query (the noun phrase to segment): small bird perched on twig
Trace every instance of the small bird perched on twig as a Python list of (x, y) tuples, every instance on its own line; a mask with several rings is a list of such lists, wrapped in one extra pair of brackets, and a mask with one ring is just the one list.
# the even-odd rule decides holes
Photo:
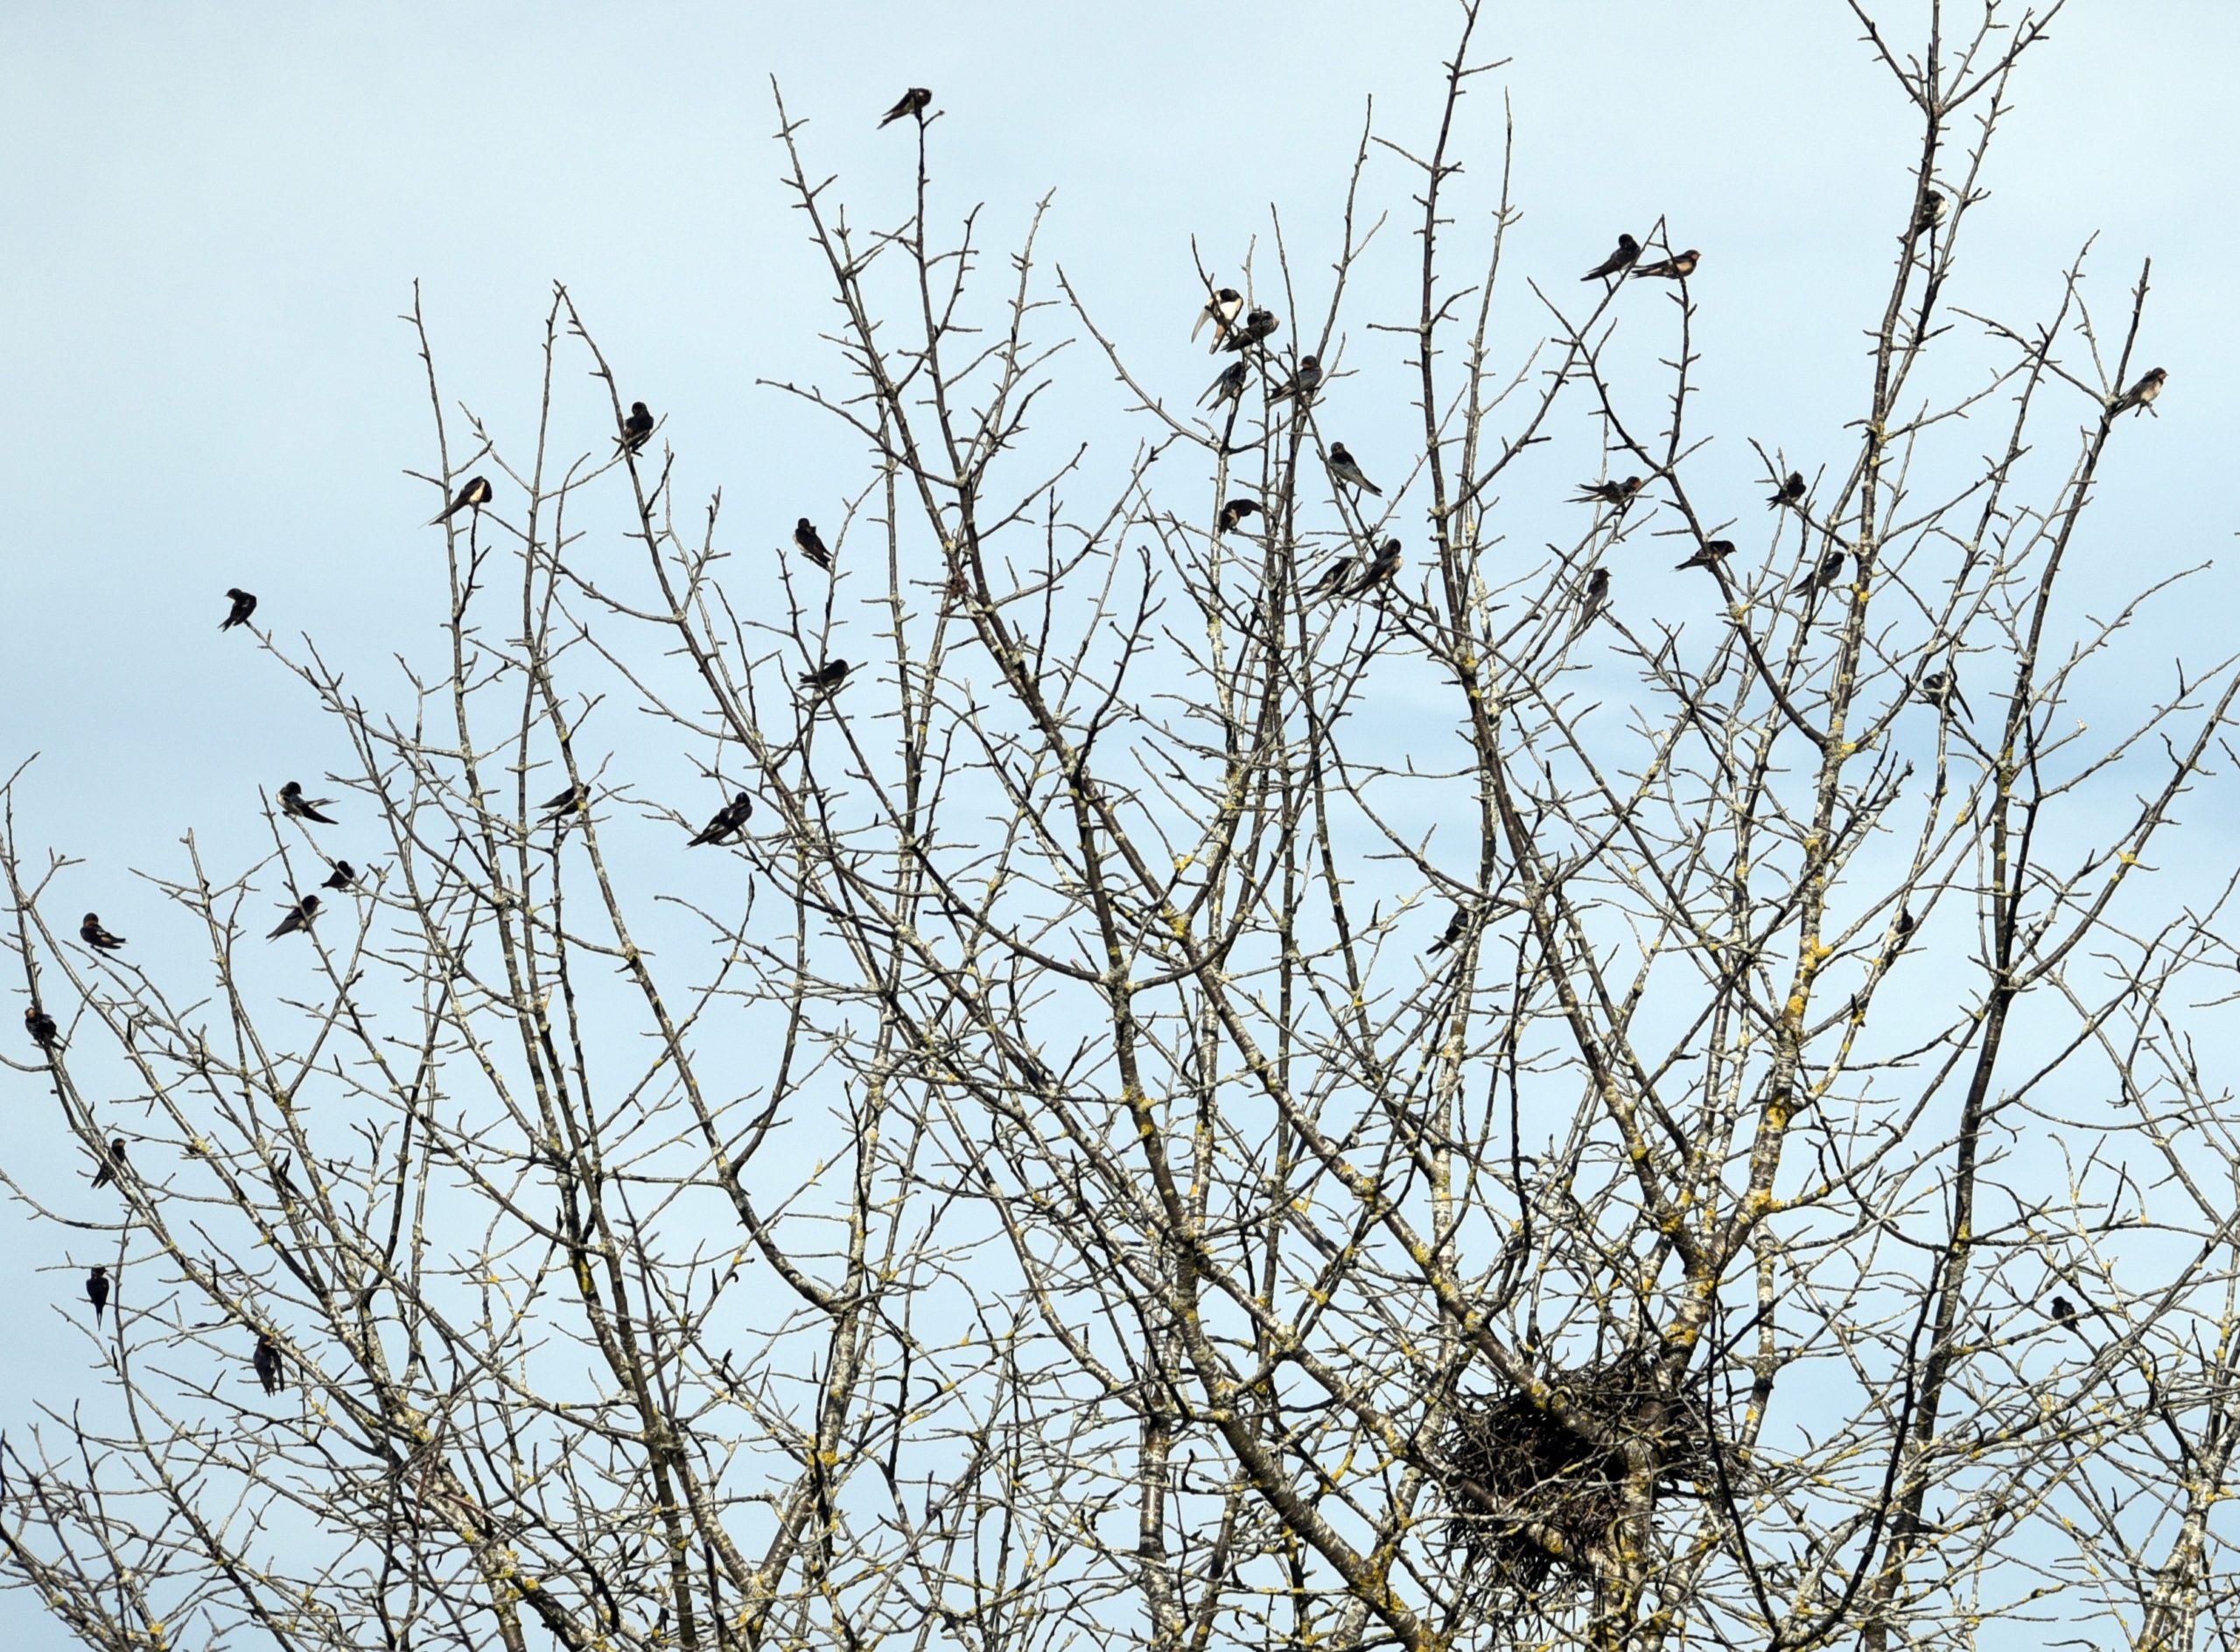
[(81, 941), (88, 946), (103, 952), (113, 952), (126, 944), (124, 938), (105, 930), (95, 913), (88, 912), (84, 915), (80, 932)]
[(329, 877), (322, 883), (322, 887), (338, 890), (346, 890), (354, 885), (357, 876), (356, 871), (347, 860), (336, 860), (331, 863), (332, 869)]
[(1199, 400), (1201, 407), (1209, 403), (1216, 410), (1224, 403), (1240, 400), (1249, 379), (1249, 367), (1246, 361), (1240, 360), (1223, 371)]
[(587, 785), (578, 782), (541, 804), (541, 810), (548, 822), (587, 808), (590, 800), (590, 791)]
[(1598, 502), (1614, 506), (1622, 513), (1646, 485), (1643, 478), (1634, 474), (1620, 481), (1614, 480), (1579, 485), (1581, 491), (1572, 502)]
[(1950, 709), (1956, 704), (1964, 719), (1972, 721), (1972, 714), (1959, 689), (1955, 676), (1948, 671), (1940, 670), (1920, 676), (1916, 687), (1922, 698), (1943, 714), (1949, 715)]
[(1802, 596), (1831, 587), (1841, 578), (1847, 554), (1839, 550), (1831, 550), (1824, 556), (1817, 566), (1802, 578), (1790, 589), (1790, 596)]
[(1572, 634), (1575, 638), (1585, 631), (1606, 608), (1611, 584), (1611, 573), (1607, 567), (1598, 565), (1592, 571), (1581, 595), (1579, 613)]
[(1217, 519), (1217, 531), (1225, 532), (1236, 529), (1246, 520), (1253, 515), (1264, 514), (1260, 502), (1246, 498), (1240, 497), (1229, 500), (1222, 505)]
[(794, 543), (805, 557), (829, 573), (834, 566), (832, 556), (816, 528), (805, 515), (798, 519), (793, 536)]
[(1946, 217), (1949, 207), (1947, 198), (1940, 192), (1932, 187), (1923, 197), (1910, 227), (1908, 240), (1915, 239), (1935, 229)]
[(91, 1270), (85, 1284), (86, 1295), (95, 1309), (97, 1326), (101, 1321), (110, 1292), (110, 1282), (106, 1264), (97, 1264)]
[(24, 1019), (27, 1032), (41, 1049), (52, 1052), (60, 1047), (58, 1027), (52, 1017), (34, 1006), (25, 1009)]
[(471, 509), (477, 513), (494, 495), (492, 485), (483, 478), (478, 476), (470, 479), (464, 484), (448, 507), (427, 525), (435, 525), (446, 522), (461, 509)]
[(126, 1155), (128, 1144), (122, 1136), (113, 1138), (108, 1144), (104, 1159), (93, 1180), (92, 1186), (97, 1189), (116, 1182), (121, 1171), (128, 1167)]
[(1444, 931), (1426, 949), (1426, 956), (1436, 956), (1453, 946), (1461, 937), (1467, 927), (1470, 914), (1466, 907), (1458, 905)]
[(228, 617), (220, 624), (219, 628), (222, 631), (246, 624), (256, 609), (257, 598), (254, 594), (238, 588), (228, 588), (226, 594), (231, 600), (231, 607)]
[(334, 800), (305, 798), (300, 782), (290, 780), (281, 787), (278, 795), (284, 815), (319, 823), (332, 824), (337, 822), (319, 811), (332, 805)]
[(844, 659), (836, 659), (822, 665), (814, 671), (800, 675), (797, 681), (801, 687), (809, 690), (813, 700), (823, 698), (836, 691), (850, 673), (851, 667)]
[(616, 444), (620, 452), (635, 455), (644, 450), (654, 429), (655, 421), (644, 402), (633, 402), (628, 416), (622, 421)]
[(1793, 471), (1766, 501), (1770, 507), (1797, 506), (1803, 500), (1806, 492), (1806, 481), (1802, 472)]
[(1270, 404), (1295, 399), (1302, 408), (1311, 402), (1323, 379), (1323, 371), (1317, 355), (1311, 354), (1302, 357), (1294, 374), (1270, 395)]
[(1582, 281), (1591, 281), (1613, 276), (1620, 276), (1638, 260), (1641, 251), (1640, 244), (1629, 234), (1620, 234), (1615, 249), (1598, 265), (1581, 277)]
[(921, 121), (930, 102), (931, 94), (928, 88), (914, 87), (907, 89), (900, 100), (886, 112), (878, 123), (880, 128), (903, 118), (914, 116)]
[(688, 844), (688, 847), (719, 843), (741, 832), (752, 814), (753, 800), (750, 793), (743, 790), (738, 792)]
[(2158, 368), (2147, 372), (2112, 403), (2110, 413), (2111, 418), (2127, 410), (2144, 411), (2151, 407), (2160, 393), (2167, 376), (2166, 370)]
[(1650, 264), (1636, 266), (1632, 272), (1634, 278), (1657, 278), (1684, 280), (1693, 274), (1699, 262), (1700, 255), (1697, 249), (1690, 248), (1676, 256)]
[(2077, 1316), (2076, 1307), (2064, 1296), (2057, 1294), (2052, 1298), (2050, 1305), (2051, 1317), (2059, 1324), (2065, 1326), (2073, 1325)]
[(1306, 594), (1309, 600), (1316, 600), (1342, 592), (1351, 578), (1355, 567), (1355, 559), (1349, 555), (1340, 556), (1329, 565)]
[(1402, 542), (1396, 538), (1389, 538), (1379, 550), (1362, 578), (1350, 589), (1349, 596), (1357, 598), (1379, 586), (1391, 583), (1396, 578), (1403, 561)]
[(253, 1367), (265, 1393), (270, 1396), (285, 1386), (284, 1358), (278, 1348), (268, 1335), (260, 1334), (253, 1356)]
[(1215, 330), (1209, 344), (1209, 353), (1217, 353), (1227, 337), (1230, 326), (1242, 309), (1244, 299), (1236, 289), (1224, 287), (1216, 290), (1199, 313), (1191, 335), (1193, 342), (1209, 321)]
[(1256, 307), (1248, 313), (1242, 326), (1235, 328), (1222, 348), (1230, 352), (1240, 352), (1262, 342), (1279, 330), (1280, 323), (1271, 312)]
[(1356, 489), (1381, 498), (1382, 491), (1367, 478), (1343, 442), (1333, 442), (1328, 452), (1327, 467), (1334, 479)]
[(275, 940), (287, 934), (307, 930), (316, 917), (320, 905), (319, 896), (308, 894), (285, 909), (285, 914), (274, 930), (269, 933), (267, 941)]
[(1714, 568), (1722, 564), (1725, 559), (1734, 553), (1736, 548), (1731, 541), (1720, 539), (1705, 542), (1683, 564), (1676, 565), (1676, 570), (1684, 570), (1696, 567)]

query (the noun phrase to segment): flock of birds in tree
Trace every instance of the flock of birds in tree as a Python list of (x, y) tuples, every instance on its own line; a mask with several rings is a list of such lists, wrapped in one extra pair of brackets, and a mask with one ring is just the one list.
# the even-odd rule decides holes
[[(1279, 318), (1230, 287), (1214, 289), (1192, 331), (1192, 340), (1211, 325), (1210, 353), (1237, 355), (1200, 399), (1200, 407), (1240, 409), (1255, 364), (1266, 368), (1266, 342), (1280, 330)], [(1362, 597), (1391, 584), (1404, 563), (1402, 542), (1389, 537), (1358, 574), (1351, 556), (1337, 560), (1310, 589), (1312, 598)], [(1684, 283), (1697, 271), (1701, 254), (1693, 248), (1643, 264), (1640, 242), (1621, 234), (1614, 250), (1581, 279), (1663, 278)], [(1326, 376), (1318, 356), (1309, 353), (1269, 391), (1268, 402), (1308, 409)], [(689, 841), (688, 848), (728, 842), (742, 833), (753, 813), (752, 795), (741, 789)], [(1584, 484), (1574, 502), (1595, 504), (1622, 514), (1648, 485), (1644, 477)], [(474, 523), (495, 495), (491, 482), (479, 475), (467, 479), (429, 526), (448, 524), (464, 510)], [(291, 779), (277, 793), (284, 816), (311, 824), (333, 825), (332, 799), (309, 799)], [(1333, 441), (1326, 456), (1330, 476), (1355, 494), (1383, 497), (1342, 441)], [(797, 677), (810, 711), (841, 687), (852, 668), (835, 658)], [(657, 425), (647, 403), (634, 401), (615, 440), (619, 458), (643, 452)], [(267, 1396), (286, 1386), (284, 1356), (270, 1334), (260, 1333), (251, 1362)], [(1969, 710), (1949, 669), (1920, 676), (1915, 689), (1941, 714)], [(2108, 403), (2106, 417), (2151, 408), (2167, 375), (2158, 367)], [(1847, 553), (1833, 548), (1790, 589), (1793, 596), (1810, 597), (1840, 581)], [(1606, 606), (1611, 578), (1607, 567), (1596, 565), (1580, 592), (1577, 635)], [(307, 892), (288, 906), (268, 941), (308, 931), (321, 908), (320, 896)], [(542, 824), (561, 824), (591, 806), (590, 788), (578, 782), (542, 805)], [(23, 1018), (28, 1035), (50, 1060), (65, 1046), (56, 1021), (35, 1002)], [(792, 541), (804, 559), (831, 574), (835, 557), (805, 515), (796, 522)], [(125, 1138), (113, 1138), (92, 1181), (96, 1189), (116, 1183), (130, 1170)], [(1731, 541), (1712, 538), (1677, 568), (1705, 568), (1725, 583), (1724, 560), (1737, 549)], [(128, 943), (88, 911), (79, 931), (83, 943), (101, 955), (114, 954)], [(930, 90), (913, 87), (882, 116), (880, 128), (906, 118), (925, 122)], [(1792, 471), (1766, 503), (1809, 514), (1807, 479)], [(1947, 200), (1932, 189), (1914, 220), (1909, 241), (1933, 231), (1947, 214)], [(254, 593), (233, 587), (220, 632), (248, 625), (258, 604)], [(1220, 531), (1233, 531), (1264, 508), (1248, 497), (1224, 502), (1217, 516)], [(108, 1268), (96, 1264), (84, 1284), (99, 1324), (112, 1292)], [(356, 886), (360, 876), (347, 860), (335, 859), (321, 887), (343, 892)], [(1428, 953), (1446, 951), (1465, 934), (1470, 914), (1460, 907)], [(2073, 1327), (2077, 1311), (2065, 1298), (2054, 1297), (2052, 1317)]]

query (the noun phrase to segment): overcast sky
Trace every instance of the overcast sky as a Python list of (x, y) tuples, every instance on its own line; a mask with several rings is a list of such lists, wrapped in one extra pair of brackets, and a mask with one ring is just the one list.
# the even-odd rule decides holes
[[(666, 416), (686, 500), (722, 486), (732, 521), (786, 526), (861, 486), (860, 451), (755, 380), (835, 374), (822, 271), (780, 186), (772, 78), (859, 225), (900, 219), (912, 143), (875, 118), (910, 83), (934, 88), (937, 208), (948, 218), (984, 201), (991, 276), (1035, 200), (1055, 192), (1043, 248), (1117, 332), (1194, 397), (1210, 374), (1188, 348), (1193, 234), (1221, 270), (1282, 210), (1297, 266), (1320, 275), (1367, 99), (1396, 140), (1425, 139), (1455, 17), (1446, 4), (1251, 4), (854, 5), (94, 7), (18, 3), (0, 9), (4, 415), (0, 469), (10, 595), (0, 658), (0, 772), (41, 754), (17, 800), (22, 841), (86, 857), (74, 885), (121, 930), (154, 902), (126, 869), (175, 870), (185, 830), (235, 864), (260, 852), (256, 788), (340, 762), (311, 707), (242, 634), (218, 635), (228, 584), (260, 593), (259, 621), (312, 638), (374, 690), (386, 658), (432, 643), (442, 564), (429, 487), (403, 472), (433, 468), (428, 400), (402, 312), (418, 281), (447, 389), (521, 441), (533, 427), (542, 321), (555, 279), (567, 283), (624, 379)], [(1478, 50), (1514, 61), (1477, 83), (1462, 155), (1477, 186), (1498, 175), (1502, 98), (1516, 122), (1515, 271), (1568, 290), (1619, 231), (1663, 216), (1705, 256), (1699, 281), (1707, 417), (1740, 485), (1756, 474), (1746, 438), (1781, 444), (1806, 465), (1849, 463), (1875, 301), (1910, 192), (1911, 116), (1840, 4), (1544, 0), (1493, 5)], [(2143, 360), (2171, 369), (2170, 390), (2110, 470), (2082, 556), (2128, 590), (2142, 570), (2223, 556), (2239, 520), (2227, 480), (2237, 414), (2230, 168), (2240, 128), (2227, 80), (2240, 55), (2240, 10), (2225, 0), (2080, 0), (2026, 63), (1952, 299), (2021, 321), (2051, 312), (2065, 264), (2096, 234), (2090, 296), (2112, 327), (2143, 257), (2155, 260)], [(2208, 657), (2227, 647), (2230, 577), (2220, 566), (2188, 598), (2144, 620), (2136, 658)], [(1365, 419), (1354, 451), (1400, 459), (1410, 426), (1393, 341), (1354, 328), (1349, 350), (1396, 388), (1385, 425)], [(75, 1285), (17, 1274), (17, 1320), (38, 1326)], [(1074, 352), (1067, 406), (1120, 404), (1102, 363)], [(1414, 182), (1380, 158), (1370, 186), (1401, 206)], [(36, 1105), (37, 1081), (6, 1079), (12, 1102)], [(21, 1409), (0, 1367), (0, 1417)]]

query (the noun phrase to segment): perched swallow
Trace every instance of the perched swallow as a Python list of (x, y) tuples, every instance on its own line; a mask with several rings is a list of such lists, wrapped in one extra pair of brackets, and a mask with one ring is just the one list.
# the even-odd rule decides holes
[(1240, 352), (1272, 336), (1281, 325), (1271, 312), (1256, 307), (1248, 313), (1242, 327), (1233, 329), (1223, 348), (1230, 352)]
[(26, 1008), (24, 1018), (26, 1031), (39, 1047), (51, 1052), (60, 1047), (58, 1027), (52, 1017), (36, 1007)]
[(928, 88), (913, 87), (908, 89), (878, 122), (880, 128), (903, 118), (914, 116), (922, 119), (932, 95)]
[(1688, 559), (1675, 568), (1677, 571), (1697, 567), (1713, 568), (1721, 564), (1725, 559), (1733, 554), (1736, 548), (1732, 542), (1721, 539), (1706, 542)]
[(822, 665), (816, 670), (801, 675), (797, 680), (800, 685), (818, 696), (830, 695), (840, 687), (852, 668), (844, 659), (836, 659)]
[(1580, 485), (1580, 493), (1572, 502), (1599, 502), (1616, 507), (1621, 511), (1632, 502), (1646, 484), (1642, 476), (1628, 476), (1623, 480)]
[(1403, 561), (1402, 542), (1396, 538), (1389, 538), (1379, 550), (1362, 577), (1349, 591), (1348, 596), (1358, 598), (1378, 585), (1390, 583), (1396, 577)]
[(1225, 370), (1199, 399), (1200, 406), (1209, 403), (1216, 409), (1225, 403), (1240, 400), (1249, 380), (1249, 365), (1241, 360)]
[(285, 815), (320, 823), (333, 824), (335, 821), (318, 811), (332, 805), (333, 799), (305, 799), (300, 782), (290, 780), (280, 788), (279, 799)]
[(303, 896), (300, 901), (287, 908), (285, 914), (276, 928), (268, 934), (268, 942), (292, 933), (307, 930), (316, 917), (320, 902), (317, 894)]
[(478, 476), (468, 480), (447, 508), (428, 525), (435, 525), (447, 521), (461, 509), (472, 508), (476, 512), (494, 496), (493, 486), (485, 479)]
[(1599, 565), (1592, 570), (1581, 596), (1579, 617), (1573, 635), (1585, 630), (1606, 607), (1611, 583), (1610, 570), (1606, 567)]
[(1270, 395), (1270, 404), (1296, 398), (1302, 407), (1309, 404), (1325, 376), (1318, 356), (1311, 354), (1302, 357), (1293, 375)]
[(829, 573), (833, 568), (832, 556), (816, 528), (806, 516), (798, 519), (793, 536), (794, 543), (804, 556)]
[(1910, 228), (1909, 239), (1915, 239), (1933, 230), (1942, 222), (1949, 211), (1949, 200), (1941, 192), (1931, 188), (1923, 198)]
[(1257, 501), (1245, 498), (1236, 498), (1224, 502), (1218, 515), (1218, 530), (1223, 532), (1233, 530), (1250, 516), (1264, 514), (1263, 508)]
[(1326, 462), (1331, 474), (1340, 481), (1375, 496), (1382, 497), (1381, 489), (1368, 480), (1342, 442), (1332, 443)]
[(1341, 592), (1351, 579), (1355, 568), (1354, 557), (1344, 556), (1333, 562), (1306, 594), (1311, 600), (1335, 595)]
[(632, 454), (639, 453), (645, 448), (654, 429), (654, 420), (644, 402), (633, 402), (629, 415), (623, 422), (617, 440), (618, 450)]
[(90, 912), (85, 914), (80, 931), (81, 941), (88, 946), (103, 952), (110, 952), (121, 948), (125, 943), (125, 939), (110, 933), (102, 927), (96, 914)]
[(266, 1335), (260, 1334), (253, 1357), (253, 1367), (265, 1393), (270, 1396), (286, 1385), (282, 1354), (276, 1345)]
[(573, 784), (564, 791), (540, 805), (540, 808), (548, 822), (569, 814), (581, 811), (589, 806), (590, 795), (588, 786)]
[(104, 1161), (94, 1177), (92, 1186), (95, 1190), (116, 1181), (119, 1171), (127, 1167), (126, 1153), (127, 1144), (125, 1138), (120, 1136), (113, 1138), (108, 1145)]
[(226, 593), (232, 604), (228, 616), (219, 627), (221, 631), (246, 624), (256, 607), (257, 598), (254, 594), (237, 588), (228, 588)]
[(1902, 949), (1910, 939), (1917, 927), (1917, 920), (1910, 912), (1909, 907), (1902, 905), (1893, 930), (1895, 949)]
[(348, 860), (337, 860), (331, 863), (332, 871), (321, 887), (337, 890), (347, 890), (355, 885), (358, 874)]
[(1467, 907), (1458, 906), (1442, 934), (1426, 950), (1425, 956), (1436, 956), (1452, 947), (1460, 939), (1468, 924), (1469, 914)]
[(1224, 287), (1217, 290), (1200, 312), (1191, 335), (1193, 342), (1209, 320), (1214, 326), (1214, 333), (1209, 343), (1209, 353), (1217, 352), (1227, 336), (1230, 326), (1243, 308), (1243, 298), (1236, 290)]
[(1801, 472), (1793, 471), (1766, 502), (1772, 507), (1794, 506), (1802, 502), (1806, 493), (1806, 481)]
[(2051, 1300), (2050, 1307), (2052, 1318), (2058, 1323), (2066, 1326), (2073, 1323), (2076, 1318), (2077, 1309), (2066, 1297), (2056, 1294)]
[(94, 1306), (97, 1326), (100, 1322), (110, 1292), (110, 1281), (106, 1265), (94, 1265), (86, 1280), (85, 1288), (87, 1298)]
[(1949, 672), (1941, 670), (1921, 676), (1916, 688), (1922, 699), (1943, 714), (1949, 715), (1950, 709), (1956, 704), (1964, 720), (1972, 720), (1972, 714), (1959, 690), (1956, 678)]
[(1801, 596), (1833, 586), (1841, 578), (1847, 553), (1838, 550), (1832, 550), (1825, 554), (1816, 567), (1801, 578), (1790, 590), (1790, 596)]
[(750, 793), (743, 790), (738, 792), (688, 844), (688, 847), (718, 843), (742, 831), (752, 813), (753, 801)]
[(1587, 281), (1619, 275), (1634, 264), (1641, 254), (1640, 245), (1630, 234), (1621, 234), (1618, 239), (1616, 248), (1600, 264), (1580, 279)]
[(1634, 278), (1649, 277), (1684, 280), (1693, 274), (1701, 256), (1696, 249), (1690, 248), (1675, 256), (1647, 265), (1636, 266), (1631, 273)]
[(2115, 402), (2110, 410), (2110, 417), (2127, 410), (2143, 411), (2152, 404), (2160, 394), (2167, 377), (2166, 370), (2158, 368), (2147, 372)]

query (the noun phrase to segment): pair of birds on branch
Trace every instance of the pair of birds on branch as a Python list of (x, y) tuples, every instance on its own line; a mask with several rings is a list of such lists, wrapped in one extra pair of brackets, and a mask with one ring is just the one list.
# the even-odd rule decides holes
[[(753, 814), (753, 796), (744, 789), (738, 791), (688, 843), (687, 847), (696, 847), (735, 838), (746, 827)], [(543, 802), (541, 808), (546, 823), (560, 823), (571, 815), (588, 811), (592, 800), (589, 786), (578, 783)]]
[(1659, 278), (1684, 281), (1695, 272), (1702, 255), (1694, 248), (1645, 265), (1639, 262), (1643, 248), (1631, 234), (1620, 233), (1614, 250), (1580, 279), (1585, 282), (1613, 277)]

